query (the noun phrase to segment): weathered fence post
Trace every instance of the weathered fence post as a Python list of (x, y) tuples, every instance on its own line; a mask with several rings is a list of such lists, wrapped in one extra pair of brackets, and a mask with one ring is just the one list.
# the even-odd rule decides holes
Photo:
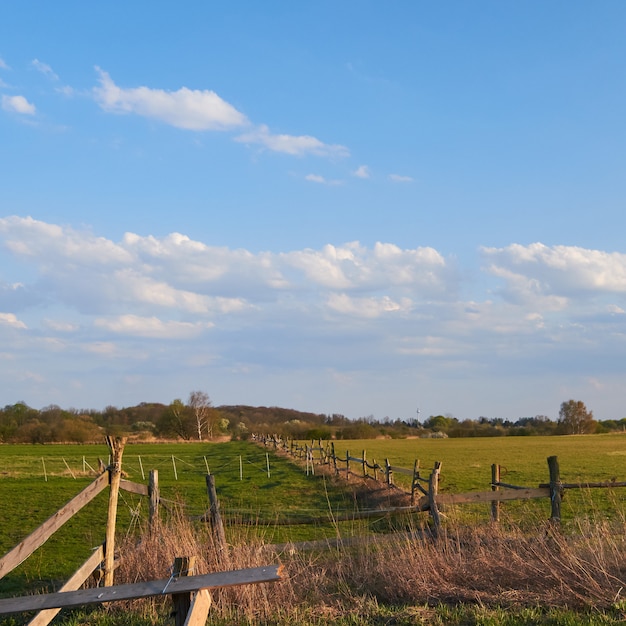
[[(496, 464), (492, 464), (491, 469), (491, 487), (492, 491), (499, 491), (500, 488), (499, 485), (501, 477), (500, 465)], [(500, 502), (496, 500), (491, 501), (491, 520), (495, 523), (499, 522), (500, 508)]]
[(549, 484), (551, 505), (551, 516), (550, 521), (556, 525), (559, 525), (561, 520), (561, 504), (563, 492), (562, 484), (560, 478), (560, 473), (558, 460), (557, 456), (551, 456), (547, 459), (549, 470), (550, 480)]
[(362, 452), (363, 478), (367, 477), (367, 469), (366, 452), (364, 449)]
[(415, 492), (418, 486), (420, 477), (420, 463), (417, 458), (414, 463), (413, 474), (411, 489), (411, 504), (413, 505), (415, 502)]
[(348, 450), (346, 450), (346, 479), (348, 479), (350, 472), (350, 468), (349, 464), (350, 460), (350, 455)]
[[(188, 592), (182, 593), (172, 594), (172, 600), (174, 607), (175, 626), (184, 626), (191, 604), (191, 594)], [(196, 556), (189, 557), (176, 557), (173, 568), (172, 578), (176, 578), (193, 575), (195, 566)]]
[(149, 526), (151, 532), (155, 532), (159, 525), (159, 493), (158, 470), (154, 469), (149, 472), (148, 492), (149, 502)]
[(219, 508), (219, 502), (216, 491), (214, 475), (206, 475), (206, 481), (208, 494), (210, 505), (210, 521), (215, 542), (218, 547), (220, 559), (223, 562), (227, 560), (228, 552), (224, 528)]
[(331, 442), (331, 448), (332, 460), (334, 468), (335, 475), (337, 476), (339, 475), (339, 471), (337, 465), (337, 459), (335, 451), (334, 442)]
[(104, 571), (104, 586), (112, 586), (114, 575), (114, 559), (117, 506), (118, 502), (121, 477), (121, 468), (123, 451), (127, 439), (124, 437), (118, 437), (114, 438), (109, 436), (105, 439), (111, 451), (111, 462), (108, 469), (109, 473), (109, 480), (110, 488), (106, 529)]
[(429, 493), (428, 498), (429, 500), (430, 514), (433, 520), (435, 533), (440, 528), (441, 522), (439, 511), (436, 501), (436, 497), (438, 493), (439, 478), (441, 463), (436, 461), (432, 472), (429, 479)]
[(393, 483), (393, 479), (391, 467), (391, 466), (387, 457), (385, 460), (385, 469), (387, 485), (391, 486)]

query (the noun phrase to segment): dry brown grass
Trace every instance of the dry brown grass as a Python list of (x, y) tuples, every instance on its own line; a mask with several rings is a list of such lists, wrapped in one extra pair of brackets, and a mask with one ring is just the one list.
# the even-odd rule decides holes
[[(425, 527), (407, 533), (375, 537), (363, 542), (326, 550), (302, 551), (291, 545), (280, 549), (257, 542), (236, 543), (230, 546), (227, 563), (220, 562), (208, 527), (196, 527), (179, 513), (173, 513), (157, 533), (144, 535), (137, 545), (129, 539), (122, 547), (123, 558), (117, 574), (117, 582), (167, 578), (175, 556), (197, 555), (197, 573), (261, 566), (280, 562), (285, 566), (286, 578), (278, 583), (247, 586), (214, 594), (214, 610), (224, 618), (235, 613), (242, 623), (300, 611), (330, 620), (371, 603), (409, 605), (472, 603), (488, 606), (524, 607), (531, 606), (604, 609), (624, 601), (626, 594), (626, 524), (623, 517), (616, 521), (586, 520), (567, 538), (544, 521), (538, 521), (530, 532), (526, 523), (523, 531), (514, 525), (486, 526), (471, 528), (449, 527), (435, 539)], [(163, 605), (133, 604), (135, 610), (158, 612)]]

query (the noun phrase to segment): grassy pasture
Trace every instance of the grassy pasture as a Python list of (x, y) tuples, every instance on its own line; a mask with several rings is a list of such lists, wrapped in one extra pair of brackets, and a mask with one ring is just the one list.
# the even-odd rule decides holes
[[(214, 476), (228, 533), (259, 537), (268, 542), (321, 538), (337, 532), (329, 523), (312, 526), (280, 526), (275, 523), (285, 514), (292, 516), (321, 514), (330, 507), (343, 509), (351, 505), (341, 488), (306, 476), (301, 468), (269, 451), (270, 473), (268, 478), (266, 451), (251, 443), (230, 442), (217, 444), (198, 443), (182, 444), (147, 444), (127, 445), (123, 457), (123, 468), (129, 480), (146, 484), (149, 469), (158, 469), (161, 496), (169, 507), (181, 502), (188, 516), (199, 516), (208, 510), (208, 501), (205, 478), (207, 465)], [(98, 458), (108, 463), (108, 448), (104, 445), (2, 445), (0, 449), (0, 500), (3, 504), (0, 525), (0, 555), (6, 553), (93, 480), (94, 475), (90, 468), (98, 468)], [(105, 490), (73, 518), (23, 564), (0, 581), (0, 594), (66, 577), (104, 540), (108, 490)], [(121, 491), (118, 511), (118, 534), (131, 533), (147, 519), (148, 505), (146, 498)], [(238, 517), (258, 521), (253, 526), (228, 528), (229, 520)]]
[[(534, 487), (549, 481), (547, 458), (554, 455), (558, 456), (562, 481), (568, 483), (609, 481), (615, 477), (618, 481), (626, 481), (626, 436), (621, 434), (575, 436), (425, 439), (336, 441), (334, 445), (337, 456), (344, 457), (347, 449), (351, 456), (360, 457), (364, 449), (369, 463), (375, 461), (382, 465), (387, 457), (392, 465), (412, 469), (415, 459), (419, 459), (423, 477), (427, 477), (436, 460), (442, 462), (440, 492), (456, 493), (490, 490), (491, 465), (495, 463), (502, 466), (502, 482), (525, 487)], [(562, 513), (565, 519), (571, 519), (579, 514), (600, 510), (604, 515), (626, 501), (626, 487), (613, 490), (600, 489), (588, 490), (569, 490), (564, 500)], [(546, 499), (502, 505), (509, 511), (530, 508), (541, 515), (548, 515), (551, 507)], [(488, 506), (476, 507), (465, 506), (463, 510), (474, 511), (481, 517), (488, 516)], [(394, 477), (396, 484), (409, 488), (411, 478), (397, 473)]]

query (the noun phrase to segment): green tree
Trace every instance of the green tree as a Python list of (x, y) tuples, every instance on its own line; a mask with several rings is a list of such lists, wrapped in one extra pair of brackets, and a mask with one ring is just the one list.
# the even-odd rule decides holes
[(562, 403), (560, 408), (558, 421), (561, 431), (567, 434), (580, 434), (591, 433), (595, 431), (596, 422), (594, 421), (592, 411), (588, 411), (583, 401), (571, 399)]

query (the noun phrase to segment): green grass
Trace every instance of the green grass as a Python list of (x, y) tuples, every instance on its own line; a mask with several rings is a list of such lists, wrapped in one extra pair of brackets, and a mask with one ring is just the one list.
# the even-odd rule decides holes
[[(562, 481), (568, 483), (609, 481), (615, 477), (618, 481), (626, 481), (626, 437), (622, 434), (577, 436), (474, 438), (334, 441), (336, 456), (345, 458), (346, 449), (351, 456), (360, 457), (365, 449), (368, 462), (372, 464), (374, 460), (382, 466), (388, 458), (391, 465), (412, 468), (415, 460), (419, 459), (423, 477), (427, 478), (436, 460), (441, 462), (440, 492), (457, 493), (489, 490), (491, 481), (491, 464), (502, 465), (501, 481), (518, 486), (533, 487), (549, 482), (547, 458), (554, 455), (558, 457)], [(580, 515), (597, 514), (610, 515), (616, 508), (616, 504), (626, 502), (626, 488), (567, 491), (562, 510), (564, 520), (572, 520)], [(524, 513), (529, 508), (537, 514), (549, 516), (550, 506), (546, 498), (541, 500), (513, 502), (503, 505), (503, 511)], [(488, 505), (479, 507), (471, 506), (464, 507), (465, 514), (484, 519), (488, 514)], [(396, 484), (410, 489), (410, 478), (397, 473), (394, 478)], [(359, 469), (355, 463), (351, 469), (357, 473)]]
[[(336, 529), (329, 523), (313, 525), (283, 526), (278, 524), (285, 515), (323, 515), (330, 509), (344, 509), (353, 505), (341, 488), (327, 483), (319, 477), (307, 477), (303, 470), (288, 460), (267, 451), (270, 461), (270, 474), (268, 478), (266, 451), (252, 443), (231, 442), (219, 444), (149, 444), (127, 445), (123, 457), (123, 468), (129, 480), (145, 483), (150, 469), (158, 469), (161, 496), (171, 508), (180, 502), (188, 516), (200, 516), (209, 509), (205, 478), (207, 464), (216, 481), (216, 487), (229, 538), (261, 537), (267, 543), (316, 539), (335, 535)], [(0, 554), (5, 554), (93, 480), (90, 466), (97, 469), (99, 457), (108, 463), (107, 446), (53, 445), (2, 445), (0, 449), (0, 502), (4, 502), (0, 530)], [(54, 588), (59, 581), (68, 577), (104, 539), (108, 492), (106, 490), (75, 516), (25, 562), (0, 581), (0, 594), (12, 594), (23, 588)], [(121, 491), (118, 511), (118, 536), (131, 532), (147, 520), (148, 504), (146, 498)], [(231, 526), (228, 522), (243, 518), (252, 521), (248, 527)]]

